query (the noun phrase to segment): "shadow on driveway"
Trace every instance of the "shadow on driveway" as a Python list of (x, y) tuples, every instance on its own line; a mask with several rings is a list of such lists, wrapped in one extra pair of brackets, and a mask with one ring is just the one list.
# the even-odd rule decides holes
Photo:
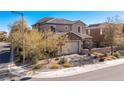
[(0, 63), (9, 63), (10, 59), (10, 50), (2, 50), (4, 51), (0, 51)]

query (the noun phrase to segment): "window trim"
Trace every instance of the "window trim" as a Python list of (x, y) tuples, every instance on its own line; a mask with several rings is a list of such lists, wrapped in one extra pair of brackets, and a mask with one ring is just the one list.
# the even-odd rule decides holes
[(89, 28), (88, 30), (88, 35), (92, 34), (91, 33), (91, 30)]
[(81, 31), (81, 27), (79, 25), (78, 27), (78, 33), (82, 32)]
[(65, 30), (68, 31), (69, 29), (69, 27), (67, 26), (65, 26)]
[(56, 27), (54, 26), (50, 26), (50, 31), (51, 31), (55, 32), (56, 31)]
[(100, 35), (103, 35), (103, 31), (104, 30), (100, 29)]

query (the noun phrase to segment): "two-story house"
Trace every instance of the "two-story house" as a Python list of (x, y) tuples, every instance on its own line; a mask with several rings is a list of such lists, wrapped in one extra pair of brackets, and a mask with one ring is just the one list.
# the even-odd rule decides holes
[(91, 42), (92, 38), (92, 37), (86, 34), (86, 24), (79, 20), (75, 21), (73, 21), (61, 18), (49, 18), (45, 17), (45, 18), (40, 19), (38, 22), (31, 26), (34, 28), (39, 30), (37, 31), (52, 31), (61, 35), (66, 34), (67, 34), (69, 39), (68, 46), (69, 44), (68, 48), (64, 49), (63, 48), (64, 54), (80, 53), (80, 52), (84, 45), (84, 42)]
[(90, 24), (86, 29), (86, 33), (91, 36), (92, 36), (92, 39), (94, 47), (98, 47), (103, 46), (104, 34), (104, 24), (106, 23), (99, 23), (97, 24)]
[[(104, 34), (106, 30), (105, 31), (105, 27), (106, 23), (105, 22), (103, 23), (93, 24), (89, 25), (86, 29), (86, 33), (91, 36), (92, 36), (92, 39), (94, 47), (100, 47), (105, 46), (104, 43)], [(116, 36), (120, 37), (119, 38), (124, 36), (124, 24), (116, 24), (116, 26), (120, 28), (120, 31), (116, 31)]]

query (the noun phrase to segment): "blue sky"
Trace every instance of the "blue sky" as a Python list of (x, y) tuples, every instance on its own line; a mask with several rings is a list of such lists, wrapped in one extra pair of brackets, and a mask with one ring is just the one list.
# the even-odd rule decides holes
[[(115, 11), (117, 12), (113, 11), (20, 11), (23, 12), (25, 16), (24, 16), (26, 20), (29, 25), (29, 26), (33, 24), (40, 19), (44, 17), (48, 17), (63, 18), (71, 20), (81, 20), (87, 24), (99, 23), (105, 21), (106, 18), (108, 17), (112, 17), (118, 15), (123, 19), (124, 19), (124, 12), (120, 11)], [(19, 16), (8, 11), (0, 11), (0, 31), (5, 31), (9, 32), (8, 25), (14, 22), (14, 21), (19, 19), (20, 18)]]

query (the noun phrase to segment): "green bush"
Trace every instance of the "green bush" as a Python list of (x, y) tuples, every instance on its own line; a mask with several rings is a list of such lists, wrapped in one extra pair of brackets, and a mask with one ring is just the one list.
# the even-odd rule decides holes
[(83, 57), (79, 57), (79, 61), (83, 61), (85, 59)]
[(113, 55), (114, 56), (118, 58), (122, 57), (121, 56), (119, 52), (117, 51), (118, 52), (114, 52)]
[(36, 65), (32, 68), (35, 70), (40, 69), (44, 66), (40, 64)]
[(109, 56), (109, 53), (105, 52), (104, 55), (105, 57)]
[(123, 56), (124, 56), (124, 51), (119, 51), (120, 55)]
[(67, 58), (62, 57), (59, 62), (59, 64), (65, 64), (63, 63), (67, 62)]

